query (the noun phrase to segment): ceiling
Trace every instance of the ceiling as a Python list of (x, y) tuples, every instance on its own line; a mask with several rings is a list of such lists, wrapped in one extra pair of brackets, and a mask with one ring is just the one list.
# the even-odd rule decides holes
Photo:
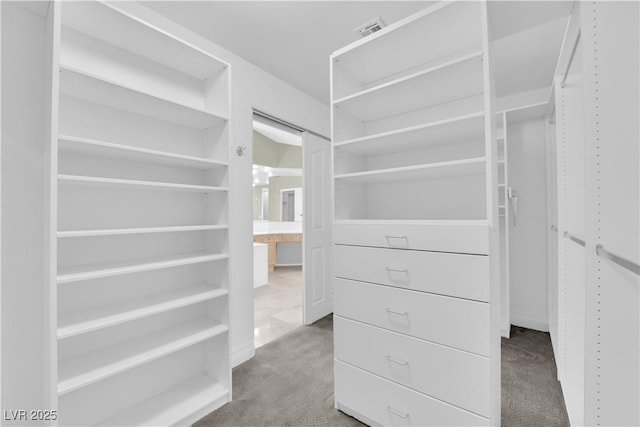
[[(430, 5), (432, 1), (326, 1), (150, 1), (144, 3), (149, 7), (245, 59), (324, 103), (329, 103), (329, 54), (358, 39), (353, 29), (379, 16), (388, 25)], [(541, 84), (550, 84), (563, 35), (566, 18), (571, 11), (573, 1), (492, 1), (489, 5), (492, 39), (503, 39), (496, 46), (497, 95), (503, 95), (536, 88)], [(542, 25), (553, 21), (558, 23), (547, 27)]]
[(325, 103), (329, 103), (329, 54), (361, 37), (351, 30), (379, 16), (388, 25), (424, 8), (434, 2), (412, 1), (300, 1), (158, 1), (145, 3), (149, 7), (247, 60)]

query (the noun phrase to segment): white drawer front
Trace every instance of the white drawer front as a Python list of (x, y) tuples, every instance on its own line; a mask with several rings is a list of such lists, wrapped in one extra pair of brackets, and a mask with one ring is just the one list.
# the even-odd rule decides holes
[(336, 360), (334, 365), (335, 377), (335, 396), (338, 408), (351, 415), (362, 418), (362, 414), (366, 414), (365, 422), (387, 426), (490, 426), (489, 420), (427, 396), (364, 371)]
[(485, 357), (439, 345), (336, 316), (334, 322), (335, 358), (411, 388), (418, 391), (483, 416), (490, 417), (490, 359)]
[(334, 278), (334, 314), (445, 345), (490, 357), (490, 307), (488, 303), (479, 302), (419, 292), (349, 280)]
[(337, 277), (382, 284), (409, 289), (459, 297), (482, 301), (489, 301), (490, 294), (489, 267), (489, 257), (482, 255), (472, 255), (432, 252), (388, 249), (354, 246), (334, 245), (334, 273)]
[(485, 255), (489, 253), (489, 229), (487, 225), (466, 225), (448, 224), (444, 222), (440, 224), (427, 225), (421, 224), (354, 224), (336, 223), (333, 227), (333, 240), (335, 244), (366, 246), (389, 248), (424, 250)]

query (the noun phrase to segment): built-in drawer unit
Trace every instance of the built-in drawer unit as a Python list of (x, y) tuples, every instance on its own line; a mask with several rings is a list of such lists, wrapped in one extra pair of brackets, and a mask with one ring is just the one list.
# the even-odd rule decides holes
[(378, 247), (400, 249), (410, 249), (485, 255), (489, 253), (489, 229), (485, 221), (431, 221), (427, 224), (407, 222), (406, 221), (395, 223), (389, 221), (364, 223), (360, 222), (337, 221), (333, 228), (333, 240), (335, 244)]
[(334, 281), (334, 314), (444, 345), (486, 356), (490, 355), (490, 307), (488, 303), (479, 302), (390, 287), (337, 278)]
[(336, 316), (334, 320), (334, 332), (335, 358), (428, 395), (484, 416), (490, 416), (490, 358), (447, 347)]
[(336, 360), (334, 365), (335, 377), (335, 396), (340, 410), (372, 425), (399, 426), (489, 426), (489, 420), (485, 418), (392, 382), (340, 361)]
[(334, 275), (338, 277), (387, 285), (397, 287), (489, 302), (489, 256), (407, 250), (399, 250), (341, 245), (334, 245)]

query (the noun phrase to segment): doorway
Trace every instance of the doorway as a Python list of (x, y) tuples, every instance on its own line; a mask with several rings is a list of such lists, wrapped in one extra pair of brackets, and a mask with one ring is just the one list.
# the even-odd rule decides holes
[(254, 344), (256, 348), (274, 340), (303, 324), (303, 221), (303, 181), (302, 132), (258, 114), (254, 114), (253, 127), (253, 167), (254, 253)]
[(333, 312), (332, 282), (329, 273), (332, 269), (331, 221), (332, 217), (331, 188), (331, 139), (254, 110), (253, 131), (254, 177), (254, 295), (254, 343), (256, 348), (304, 324), (308, 325)]
[(281, 221), (288, 222), (299, 220), (302, 218), (302, 187), (297, 187), (299, 188), (285, 189), (280, 190), (281, 216)]

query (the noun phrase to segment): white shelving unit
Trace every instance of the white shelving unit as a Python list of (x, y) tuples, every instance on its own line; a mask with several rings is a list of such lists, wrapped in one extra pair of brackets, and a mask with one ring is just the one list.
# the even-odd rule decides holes
[(53, 111), (56, 124), (51, 156), (52, 219), (57, 228), (50, 236), (53, 250), (50, 296), (52, 315), (50, 349), (51, 363), (49, 400), (59, 413), (59, 425), (159, 425), (188, 424), (231, 400), (229, 340), (228, 223), (228, 161), (229, 69), (228, 64), (118, 8), (117, 4), (97, 2), (54, 3), (59, 46), (54, 51), (54, 63), (60, 66)]
[(497, 132), (503, 136), (497, 140), (498, 154), (499, 161), (498, 176), (499, 230), (500, 236), (500, 272), (501, 294), (501, 332), (503, 337), (510, 337), (510, 281), (509, 258), (509, 230), (511, 222), (508, 192), (509, 192), (508, 167), (508, 147), (507, 143), (508, 139), (508, 126), (507, 113), (498, 113), (498, 126), (500, 130)]
[[(439, 3), (334, 53), (331, 58), (334, 177), (334, 241), (336, 252), (334, 284), (336, 407), (370, 425), (492, 425), (500, 422), (500, 294), (498, 259), (498, 221), (504, 182), (499, 183), (498, 150), (496, 146), (491, 67), (485, 4), (470, 2)], [(423, 381), (425, 376), (445, 373), (436, 383)], [(467, 339), (462, 331), (473, 327), (480, 329)], [(379, 344), (362, 353), (373, 337)], [(470, 277), (457, 277), (460, 271), (475, 271)], [(457, 336), (455, 347), (442, 337)], [(482, 403), (473, 397), (480, 394), (487, 397)], [(461, 349), (469, 359), (456, 356)], [(467, 376), (455, 376), (455, 372), (468, 372)], [(434, 345), (441, 353), (431, 352)]]

